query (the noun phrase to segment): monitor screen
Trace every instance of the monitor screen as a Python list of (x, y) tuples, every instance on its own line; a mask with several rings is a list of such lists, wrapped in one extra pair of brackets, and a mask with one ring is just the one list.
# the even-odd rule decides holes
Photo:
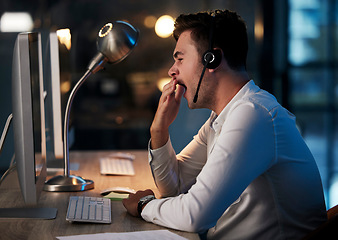
[(53, 169), (64, 168), (63, 151), (63, 143), (62, 132), (63, 126), (62, 122), (63, 118), (64, 104), (62, 104), (60, 66), (59, 41), (56, 32), (49, 32), (47, 40), (44, 49), (45, 51), (43, 55), (44, 59), (44, 84), (46, 95), (44, 105), (45, 103), (46, 119), (46, 153), (47, 169)]
[(41, 172), (41, 168), (43, 163), (42, 147), (42, 131), (41, 110), (42, 104), (41, 106), (40, 91), (40, 79), (39, 72), (40, 74), (39, 65), (39, 57), (38, 40), (32, 34), (28, 37), (32, 40), (29, 41), (29, 50), (30, 76), (31, 94), (33, 121), (33, 136), (34, 152), (35, 162), (33, 160), (36, 179), (40, 176)]

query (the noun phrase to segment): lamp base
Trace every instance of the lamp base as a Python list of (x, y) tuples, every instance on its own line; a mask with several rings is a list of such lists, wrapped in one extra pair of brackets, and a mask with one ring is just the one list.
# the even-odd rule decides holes
[(84, 179), (78, 176), (70, 175), (68, 176), (60, 175), (52, 178), (45, 182), (44, 189), (45, 191), (58, 192), (62, 192), (83, 191), (95, 188), (94, 187), (94, 182), (91, 180)]

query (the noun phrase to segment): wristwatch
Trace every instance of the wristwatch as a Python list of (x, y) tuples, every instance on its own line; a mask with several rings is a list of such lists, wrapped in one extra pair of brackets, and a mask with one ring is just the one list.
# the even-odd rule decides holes
[(155, 197), (154, 195), (148, 195), (146, 196), (139, 199), (141, 200), (139, 200), (137, 209), (140, 216), (141, 216), (141, 213), (144, 206), (152, 200), (156, 198)]

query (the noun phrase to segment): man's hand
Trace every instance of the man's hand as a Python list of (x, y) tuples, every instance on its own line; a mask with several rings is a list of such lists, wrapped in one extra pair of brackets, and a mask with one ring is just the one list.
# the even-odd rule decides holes
[(122, 202), (128, 213), (136, 217), (140, 217), (140, 216), (137, 209), (139, 200), (143, 197), (150, 195), (155, 195), (153, 191), (149, 189), (142, 191), (138, 191), (134, 194), (130, 194), (128, 199), (123, 199), (123, 201)]
[(151, 144), (152, 150), (163, 146), (168, 141), (169, 135), (168, 129), (170, 125), (175, 119), (178, 113), (181, 100), (185, 90), (184, 86), (178, 85), (178, 80), (173, 80), (164, 86), (163, 90), (153, 122), (150, 129), (151, 137)]

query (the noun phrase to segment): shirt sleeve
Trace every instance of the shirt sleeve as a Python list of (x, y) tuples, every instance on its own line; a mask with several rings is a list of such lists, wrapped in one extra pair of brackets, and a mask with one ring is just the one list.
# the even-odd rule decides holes
[[(204, 166), (197, 176), (195, 182), (190, 188), (187, 193), (183, 193), (175, 197), (154, 200), (148, 203), (142, 212), (142, 217), (147, 221), (163, 226), (185, 231), (194, 232), (203, 232), (214, 226), (218, 220), (225, 211), (241, 194), (251, 182), (269, 168), (275, 160), (274, 143), (274, 131), (272, 120), (268, 111), (262, 107), (249, 102), (244, 102), (233, 107), (227, 118), (225, 123), (222, 127), (220, 134), (216, 138), (215, 145), (209, 154)], [(179, 167), (173, 163), (173, 172), (178, 172)], [(176, 161), (172, 155), (171, 162)], [(166, 174), (171, 174), (168, 169)]]
[(209, 119), (199, 131), (199, 132), (189, 144), (177, 155), (172, 147), (170, 137), (167, 143), (162, 147), (152, 151), (150, 147), (150, 141), (148, 146), (149, 152), (149, 160), (154, 180), (163, 198), (164, 197), (169, 197), (176, 196), (182, 193), (186, 193), (196, 181), (196, 178), (205, 164), (207, 157), (207, 150), (205, 136), (206, 127), (209, 123)]

